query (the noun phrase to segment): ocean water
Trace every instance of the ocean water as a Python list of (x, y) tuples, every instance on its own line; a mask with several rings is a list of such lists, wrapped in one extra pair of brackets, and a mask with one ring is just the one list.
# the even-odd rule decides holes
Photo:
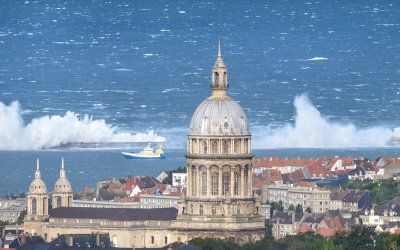
[[(248, 116), (256, 148), (273, 150), (281, 148), (313, 148), (382, 147), (382, 154), (397, 154), (396, 148), (385, 148), (390, 140), (400, 138), (400, 112), (400, 2), (392, 0), (384, 1), (239, 1), (89, 1), (14, 1), (0, 0), (0, 151), (0, 168), (4, 176), (11, 174), (25, 178), (37, 154), (46, 155), (43, 160), (56, 171), (56, 160), (64, 151), (35, 151), (77, 143), (132, 141), (137, 142), (153, 141), (165, 143), (166, 148), (178, 152), (185, 147), (185, 138), (192, 113), (200, 102), (209, 95), (210, 72), (216, 56), (216, 41), (221, 40), (223, 57), (229, 71), (230, 95), (242, 105)], [(91, 151), (69, 150), (67, 159), (75, 169), (84, 168), (78, 187), (103, 176), (129, 174), (131, 163), (110, 160), (110, 164), (103, 164), (100, 159), (120, 155), (113, 150)], [(1, 178), (0, 189), (16, 191), (23, 187), (7, 178)], [(167, 168), (182, 164), (184, 155), (177, 156), (177, 162), (161, 166)], [(104, 167), (113, 166), (111, 172), (97, 170), (96, 163)], [(137, 168), (138, 173), (144, 169), (152, 174), (153, 168)], [(10, 149), (25, 151), (6, 151)]]

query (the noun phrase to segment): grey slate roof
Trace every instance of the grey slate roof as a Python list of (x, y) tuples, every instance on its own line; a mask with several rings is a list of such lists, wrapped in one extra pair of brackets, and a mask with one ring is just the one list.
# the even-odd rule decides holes
[(62, 218), (85, 219), (102, 219), (114, 221), (143, 221), (147, 220), (154, 221), (168, 221), (176, 219), (177, 215), (177, 208), (156, 208), (152, 209), (128, 208), (97, 208), (75, 207), (59, 207), (61, 208), (50, 209), (49, 214), (50, 218)]
[(292, 224), (292, 215), (288, 212), (277, 212), (275, 213), (274, 213), (270, 221), (271, 224)]
[(357, 203), (360, 199), (365, 193), (370, 192), (367, 190), (349, 190), (345, 191), (343, 190), (339, 190), (341, 191), (333, 192), (331, 195), (331, 199), (334, 200), (340, 200), (344, 202), (350, 202)]

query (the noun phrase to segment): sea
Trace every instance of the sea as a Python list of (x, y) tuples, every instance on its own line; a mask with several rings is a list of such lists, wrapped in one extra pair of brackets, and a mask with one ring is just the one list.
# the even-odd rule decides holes
[[(256, 156), (313, 157), (324, 155), (333, 156), (361, 156), (373, 158), (386, 155), (399, 157), (400, 119), (400, 2), (392, 0), (372, 1), (283, 1), (200, 1), (188, 0), (166, 1), (118, 1), (96, 0), (86, 1), (36, 0), (16, 1), (0, 0), (0, 194), (26, 191), (34, 173), (36, 158), (40, 159), (43, 177), (50, 191), (58, 175), (61, 157), (65, 158), (67, 173), (76, 192), (87, 186), (95, 186), (97, 181), (114, 177), (151, 174), (185, 165), (185, 140), (191, 117), (198, 104), (210, 94), (211, 69), (215, 61), (217, 42), (221, 42), (223, 59), (228, 68), (229, 93), (246, 111), (251, 129)], [(119, 146), (107, 147), (108, 143), (142, 143), (164, 144), (167, 155), (166, 160), (132, 161), (123, 159)]]

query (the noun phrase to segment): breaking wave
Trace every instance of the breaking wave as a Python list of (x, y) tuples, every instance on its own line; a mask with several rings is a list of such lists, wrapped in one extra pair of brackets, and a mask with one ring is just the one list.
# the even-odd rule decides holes
[(393, 130), (387, 127), (382, 126), (378, 126), (366, 128), (357, 128), (354, 124), (348, 123), (343, 123), (331, 121), (324, 117), (311, 102), (305, 94), (295, 97), (294, 104), (296, 112), (294, 124), (287, 124), (282, 127), (274, 128), (271, 126), (259, 126), (253, 127), (253, 144), (255, 148), (333, 148), (366, 147), (381, 147), (396, 144), (396, 139), (400, 137), (400, 129)]
[(29, 124), (25, 125), (22, 118), (22, 110), (19, 102), (15, 101), (8, 106), (0, 101), (0, 149), (15, 150), (43, 149), (54, 148), (73, 143), (97, 143), (120, 142), (165, 142), (165, 138), (157, 135), (153, 130), (146, 133), (139, 133), (133, 134), (122, 132), (117, 132), (118, 128), (107, 124), (104, 119), (95, 120), (87, 115), (81, 116), (69, 111), (62, 116), (59, 115), (45, 116), (33, 119)]

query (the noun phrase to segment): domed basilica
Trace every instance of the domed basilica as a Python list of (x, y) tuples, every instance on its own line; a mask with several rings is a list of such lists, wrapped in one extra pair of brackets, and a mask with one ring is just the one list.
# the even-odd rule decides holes
[(261, 239), (264, 235), (264, 220), (260, 213), (260, 201), (254, 198), (252, 191), (252, 172), (251, 167), (253, 156), (251, 148), (251, 136), (246, 115), (240, 105), (228, 95), (228, 79), (227, 68), (222, 59), (220, 44), (218, 47), (218, 57), (212, 70), (211, 95), (198, 106), (192, 117), (188, 136), (187, 161), (187, 189), (186, 196), (180, 203), (177, 220), (171, 226), (181, 232), (182, 237), (186, 236), (186, 240), (197, 237), (214, 237), (225, 238), (234, 237), (246, 242)]
[(108, 234), (114, 246), (127, 248), (144, 247), (162, 247), (174, 242), (187, 242), (193, 238), (202, 237), (233, 238), (241, 243), (259, 240), (264, 236), (264, 219), (261, 215), (259, 199), (254, 197), (252, 190), (252, 162), (251, 135), (246, 114), (239, 104), (228, 95), (228, 79), (227, 68), (222, 59), (220, 46), (218, 44), (218, 57), (212, 70), (211, 95), (200, 104), (193, 115), (188, 136), (187, 161), (187, 185), (186, 194), (181, 197), (177, 208), (156, 208), (152, 209), (136, 208), (74, 207), (71, 184), (66, 177), (63, 159), (61, 165), (60, 176), (54, 186), (54, 190), (51, 196), (52, 206), (49, 210), (49, 196), (44, 182), (42, 180), (38, 161), (34, 180), (30, 186), (28, 194), (28, 209), (24, 224), (25, 233), (40, 235), (51, 242), (61, 235), (71, 236), (77, 234)]

